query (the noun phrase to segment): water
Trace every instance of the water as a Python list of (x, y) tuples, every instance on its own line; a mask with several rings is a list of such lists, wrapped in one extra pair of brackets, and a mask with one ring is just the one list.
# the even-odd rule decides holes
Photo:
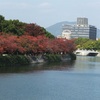
[(26, 66), (12, 67), (4, 68), (0, 68), (0, 100), (100, 100), (100, 57), (90, 57), (82, 56), (84, 57), (78, 56), (76, 61), (74, 62), (70, 62), (64, 63), (66, 62), (61, 63), (37, 65)]

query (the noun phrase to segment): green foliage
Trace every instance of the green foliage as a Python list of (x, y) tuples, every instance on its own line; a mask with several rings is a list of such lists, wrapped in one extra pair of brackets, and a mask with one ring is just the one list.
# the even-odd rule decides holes
[(52, 33), (46, 32), (45, 36), (52, 39), (55, 38), (54, 35), (50, 34)]
[[(61, 59), (62, 55), (60, 54), (46, 54), (45, 56), (45, 60), (49, 62), (57, 62), (61, 61)], [(76, 55), (74, 53), (70, 53), (69, 56), (71, 59), (72, 60), (76, 60)], [(63, 56), (64, 59), (65, 57), (65, 60), (68, 56), (67, 57), (65, 53)]]
[(50, 33), (47, 31), (46, 30), (46, 29), (37, 25), (33, 23), (34, 24), (29, 24), (21, 22), (18, 20), (5, 20), (5, 19), (1, 14), (0, 17), (0, 32), (5, 32), (3, 33), (11, 34), (15, 35), (20, 36), (27, 33), (28, 34), (34, 36), (43, 35), (43, 33), (46, 37), (53, 38), (55, 37)]
[(75, 43), (77, 44), (81, 44), (86, 42), (90, 40), (91, 39), (85, 38), (79, 38), (77, 39), (76, 39)]
[(0, 32), (9, 33), (20, 36), (21, 35), (24, 33), (25, 27), (26, 24), (22, 22), (21, 22), (18, 20), (5, 20), (5, 19), (1, 14), (0, 16)]
[(73, 53), (68, 54), (70, 55), (71, 59), (72, 60), (76, 60), (76, 55)]
[(81, 49), (92, 50), (96, 50), (100, 51), (100, 40), (93, 40), (85, 38), (79, 38), (75, 40), (75, 42), (77, 49)]
[(45, 60), (49, 62), (57, 62), (61, 61), (61, 56), (58, 54), (46, 54), (45, 56)]
[(0, 17), (0, 22), (4, 21), (5, 19), (1, 14)]
[(23, 55), (6, 55), (4, 56), (0, 55), (0, 67), (1, 67), (5, 66), (3, 67), (10, 66), (22, 65), (26, 65), (30, 63), (28, 59), (26, 59), (28, 58)]
[(2, 23), (3, 23), (5, 19), (1, 14), (0, 17), (0, 32), (2, 32)]
[(8, 33), (12, 33), (12, 34), (20, 36), (21, 35), (24, 33), (24, 27), (25, 23), (19, 22), (19, 20), (6, 20), (2, 22), (2, 32)]

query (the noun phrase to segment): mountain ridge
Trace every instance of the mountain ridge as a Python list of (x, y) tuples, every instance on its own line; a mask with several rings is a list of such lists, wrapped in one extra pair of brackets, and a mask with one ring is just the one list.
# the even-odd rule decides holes
[(76, 23), (77, 22), (73, 22), (63, 21), (61, 22), (59, 22), (50, 26), (46, 28), (46, 30), (53, 34), (55, 36), (60, 35), (62, 31), (62, 25), (65, 24), (72, 25)]

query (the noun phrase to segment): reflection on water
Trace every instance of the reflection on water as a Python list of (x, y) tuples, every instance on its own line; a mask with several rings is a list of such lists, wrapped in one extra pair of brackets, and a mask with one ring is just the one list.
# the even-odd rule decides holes
[(92, 69), (95, 70), (97, 69), (97, 71), (100, 67), (99, 68), (100, 64), (100, 57), (96, 57), (82, 56), (77, 56), (77, 60), (73, 61), (61, 62), (45, 63), (36, 64), (32, 64), (28, 66), (19, 66), (15, 67), (17, 66), (7, 67), (9, 66), (5, 67), (0, 67), (0, 73), (15, 73), (30, 72), (38, 71), (51, 70), (58, 70), (62, 71), (60, 70), (64, 71), (62, 70), (67, 71), (67, 70), (78, 71), (83, 71)]
[(92, 71), (96, 71), (95, 72), (97, 71), (100, 72), (100, 57), (96, 57), (82, 56), (78, 56), (76, 61), (74, 65), (74, 70), (79, 70), (80, 72), (80, 70), (82, 71), (86, 70), (84, 71), (90, 71), (88, 72)]
[(28, 66), (18, 66), (4, 67), (0, 67), (0, 73), (18, 73), (27, 72), (31, 72), (45, 70), (67, 70), (73, 67), (73, 66), (75, 62), (76, 61), (68, 61), (66, 62), (59, 62), (47, 63), (33, 64), (32, 64)]

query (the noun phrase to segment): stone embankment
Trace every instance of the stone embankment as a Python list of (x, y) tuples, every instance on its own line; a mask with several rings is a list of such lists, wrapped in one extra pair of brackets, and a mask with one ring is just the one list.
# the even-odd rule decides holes
[(33, 56), (35, 55), (16, 55), (2, 54), (4, 55), (0, 55), (0, 67), (14, 66), (18, 66), (22, 65), (20, 66), (27, 65), (34, 63), (38, 63), (51, 62), (58, 62), (71, 60), (75, 60), (76, 59), (76, 55), (74, 54), (62, 54), (64, 55), (58, 54), (52, 54), (40, 55), (42, 54), (38, 55)]
[(76, 60), (76, 55), (74, 54), (65, 54), (61, 55), (60, 53), (60, 55), (56, 54), (50, 54), (46, 55), (38, 55), (36, 56), (32, 55), (28, 55), (27, 58), (29, 59), (30, 63), (38, 63), (51, 62), (65, 61), (72, 60)]

